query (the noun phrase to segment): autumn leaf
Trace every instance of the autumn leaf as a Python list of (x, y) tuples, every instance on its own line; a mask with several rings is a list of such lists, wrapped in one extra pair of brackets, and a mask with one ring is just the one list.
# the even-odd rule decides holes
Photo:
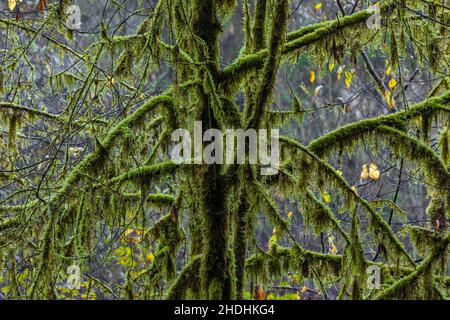
[(316, 78), (315, 71), (311, 70), (310, 72), (310, 76), (309, 80), (310, 78), (310, 83), (314, 83)]
[(322, 6), (322, 3), (318, 3), (316, 4), (315, 4), (314, 8), (316, 8), (314, 9), (318, 11), (321, 10)]
[(363, 179), (367, 179), (369, 176), (368, 167), (367, 169), (367, 164), (363, 164), (362, 169), (362, 173), (361, 171), (360, 178)]
[(374, 180), (378, 180), (380, 176), (380, 173), (378, 169), (376, 164), (375, 163), (371, 163), (369, 167), (369, 174), (370, 178)]
[(391, 64), (388, 64), (388, 66), (385, 72), (386, 76), (389, 77), (391, 75), (392, 71)]
[(111, 77), (110, 77), (107, 82), (107, 86), (109, 87), (113, 87), (113, 85), (114, 85), (116, 81), (115, 82), (115, 78)]
[(48, 0), (39, 0), (37, 6), (37, 10), (38, 12), (42, 12), (43, 10), (47, 8), (48, 4)]
[(293, 215), (293, 212), (291, 211), (290, 210), (287, 214), (287, 215), (290, 219)]
[(336, 63), (332, 62), (328, 65), (328, 69), (331, 73), (332, 72), (335, 66), (335, 64)]
[(343, 71), (343, 69), (344, 71), (343, 66), (340, 66), (337, 71), (337, 79), (340, 80), (342, 76)]
[(123, 238), (124, 242), (131, 244), (137, 244), (141, 242), (142, 238), (145, 234), (146, 232), (142, 230), (137, 229), (127, 228), (124, 233), (124, 237)]
[(362, 170), (361, 175), (360, 174), (361, 179), (368, 179), (369, 177), (373, 180), (378, 180), (380, 176), (380, 172), (378, 169), (377, 165), (374, 163), (370, 163), (369, 168), (367, 168), (367, 164), (365, 164), (362, 166)]
[(268, 243), (269, 247), (270, 247), (277, 244), (277, 229), (275, 228), (273, 228), (272, 234), (271, 238), (270, 238)]
[(393, 97), (391, 91), (387, 90), (385, 90), (384, 95), (385, 100), (388, 105), (389, 109), (395, 109), (396, 105), (395, 99)]
[(16, 0), (8, 0), (8, 6), (11, 12), (14, 8), (15, 8), (17, 3)]
[(320, 91), (324, 86), (322, 85), (318, 85), (320, 86), (317, 86), (315, 90), (314, 95), (315, 96), (317, 97), (320, 92)]
[(388, 84), (389, 89), (392, 91), (395, 87), (397, 84), (396, 80), (393, 78), (391, 78)]
[(263, 289), (262, 287), (258, 286), (257, 286), (254, 293), (254, 296), (253, 296), (255, 300), (265, 300), (266, 296), (266, 294)]
[(335, 238), (331, 237), (328, 239), (330, 248), (329, 247), (330, 252), (334, 255), (336, 255), (338, 251), (336, 245), (334, 243), (334, 239)]
[(146, 260), (151, 263), (153, 262), (154, 258), (154, 254), (150, 252), (150, 254), (149, 252), (146, 256)]
[(326, 203), (330, 203), (331, 199), (331, 198), (330, 194), (326, 191), (325, 190), (322, 194), (323, 199)]
[(83, 148), (79, 147), (70, 147), (68, 151), (70, 152), (68, 153), (75, 156), (78, 155), (82, 150), (83, 152)]
[(353, 78), (353, 72), (345, 71), (345, 86), (348, 88), (350, 88)]

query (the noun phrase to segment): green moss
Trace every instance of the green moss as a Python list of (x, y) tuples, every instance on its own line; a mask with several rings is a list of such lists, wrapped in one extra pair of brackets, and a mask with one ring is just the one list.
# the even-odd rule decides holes
[(301, 212), (304, 218), (304, 222), (306, 227), (312, 226), (315, 233), (319, 234), (326, 231), (337, 231), (344, 239), (348, 244), (349, 238), (345, 231), (343, 230), (338, 221), (334, 216), (332, 211), (309, 190), (307, 190), (306, 195), (303, 199), (300, 197), (299, 205), (301, 206), (299, 211)]
[(191, 258), (189, 263), (185, 266), (169, 289), (166, 295), (165, 299), (170, 300), (179, 300), (185, 298), (188, 291), (198, 283), (199, 279), (198, 269), (200, 268), (201, 256), (196, 256)]
[(128, 172), (116, 177), (110, 180), (113, 183), (121, 184), (127, 181), (133, 181), (137, 183), (148, 183), (152, 178), (157, 177), (161, 175), (166, 175), (172, 173), (180, 167), (172, 161), (168, 161), (152, 165), (139, 167), (139, 168), (129, 170)]
[(434, 278), (429, 276), (432, 275), (433, 263), (440, 259), (442, 255), (446, 255), (448, 249), (448, 245), (450, 241), (450, 237), (448, 236), (439, 243), (428, 257), (422, 261), (420, 265), (412, 272), (406, 276), (400, 279), (390, 286), (378, 294), (375, 298), (383, 300), (386, 299), (438, 299), (442, 296), (435, 290)]
[(19, 218), (18, 217), (15, 217), (11, 218), (3, 219), (0, 223), (0, 232), (3, 232), (9, 229), (15, 228), (21, 225), (21, 222)]
[[(256, 2), (253, 26), (252, 28), (253, 44), (253, 51), (257, 52), (265, 47), (266, 41), (266, 26), (267, 12), (266, 14), (267, 8), (267, 0), (261, 0)], [(250, 34), (248, 30), (248, 34)]]
[(311, 141), (308, 145), (308, 149), (320, 157), (325, 157), (333, 152), (340, 151), (353, 147), (356, 141), (358, 141), (369, 134), (372, 134), (380, 125), (386, 125), (401, 129), (405, 129), (406, 123), (397, 117), (385, 116), (381, 116), (377, 118), (361, 120), (355, 123), (351, 123), (322, 136), (315, 140)]
[(271, 100), (277, 72), (280, 62), (281, 52), (285, 37), (285, 33), (287, 28), (287, 18), (289, 13), (288, 0), (278, 0), (274, 9), (275, 14), (272, 20), (271, 33), (271, 37), (268, 50), (269, 53), (264, 65), (261, 78), (256, 91), (252, 114), (249, 118), (247, 128), (258, 128), (264, 113), (264, 111)]
[(440, 156), (442, 161), (447, 168), (450, 168), (450, 128), (448, 127), (443, 128), (443, 129), (439, 139), (440, 152)]
[[(364, 10), (349, 16), (341, 18), (330, 23), (321, 23), (302, 28), (295, 32), (291, 33), (287, 36), (289, 40), (284, 46), (282, 52), (283, 55), (293, 54), (300, 49), (338, 33), (345, 29), (365, 22), (372, 13), (366, 10)], [(264, 49), (255, 54), (251, 54), (241, 57), (231, 65), (224, 69), (221, 82), (221, 86), (225, 91), (230, 92), (234, 91), (239, 83), (252, 72), (263, 67), (266, 60), (269, 56), (269, 49)], [(280, 20), (276, 18), (274, 20)]]
[[(314, 181), (327, 181), (328, 186), (333, 186), (339, 188), (342, 192), (346, 202), (352, 207), (354, 204), (359, 203), (368, 214), (371, 219), (371, 230), (376, 236), (380, 242), (385, 244), (391, 252), (391, 258), (396, 259), (400, 256), (404, 257), (405, 261), (411, 265), (415, 265), (401, 243), (395, 235), (391, 228), (375, 210), (370, 206), (368, 202), (360, 197), (341, 176), (338, 172), (327, 163), (319, 158), (307, 148), (299, 143), (291, 140), (285, 137), (280, 137), (281, 143), (291, 147), (289, 149), (295, 155), (294, 149), (298, 149), (303, 154), (307, 156), (310, 160), (309, 168), (309, 172), (314, 172), (316, 175)], [(301, 170), (305, 170), (303, 167), (304, 162), (303, 161)], [(311, 178), (311, 173), (308, 174)]]

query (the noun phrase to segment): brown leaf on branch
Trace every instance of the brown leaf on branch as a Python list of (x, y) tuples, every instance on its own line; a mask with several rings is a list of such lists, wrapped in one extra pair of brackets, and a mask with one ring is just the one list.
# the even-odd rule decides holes
[(48, 5), (48, 0), (39, 0), (37, 6), (37, 11), (40, 13), (44, 11), (44, 9), (47, 9)]

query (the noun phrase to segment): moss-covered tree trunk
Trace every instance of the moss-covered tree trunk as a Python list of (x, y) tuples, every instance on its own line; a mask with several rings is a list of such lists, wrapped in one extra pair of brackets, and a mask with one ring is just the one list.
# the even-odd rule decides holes
[(245, 285), (245, 262), (247, 250), (247, 217), (249, 206), (247, 201), (244, 195), (241, 200), (237, 214), (235, 231), (234, 240), (235, 263), (236, 265), (236, 299), (242, 299), (242, 297)]
[[(203, 247), (200, 275), (201, 298), (208, 299), (235, 299), (233, 267), (229, 252), (229, 231), (230, 217), (226, 207), (225, 192), (226, 186), (221, 174), (220, 165), (215, 165), (202, 166), (200, 170), (200, 185), (202, 192), (202, 204), (201, 213), (202, 217)], [(221, 27), (218, 17), (219, 1), (195, 0), (193, 4), (192, 30), (196, 37), (202, 40), (202, 44), (196, 42), (195, 55), (198, 62), (205, 63), (205, 69), (199, 72), (200, 79), (211, 76), (213, 84), (216, 88), (220, 71), (219, 66), (219, 50), (218, 39)], [(199, 105), (199, 112), (197, 119), (202, 121), (203, 130), (222, 127), (213, 113), (211, 97), (206, 92), (205, 88), (200, 86), (197, 93)]]

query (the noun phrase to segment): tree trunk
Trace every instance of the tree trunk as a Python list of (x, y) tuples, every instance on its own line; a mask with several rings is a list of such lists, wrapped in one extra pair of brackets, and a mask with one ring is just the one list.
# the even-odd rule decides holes
[(245, 261), (247, 249), (247, 214), (250, 206), (243, 195), (237, 214), (234, 242), (235, 261), (236, 267), (236, 299), (240, 300), (242, 297), (245, 285)]

